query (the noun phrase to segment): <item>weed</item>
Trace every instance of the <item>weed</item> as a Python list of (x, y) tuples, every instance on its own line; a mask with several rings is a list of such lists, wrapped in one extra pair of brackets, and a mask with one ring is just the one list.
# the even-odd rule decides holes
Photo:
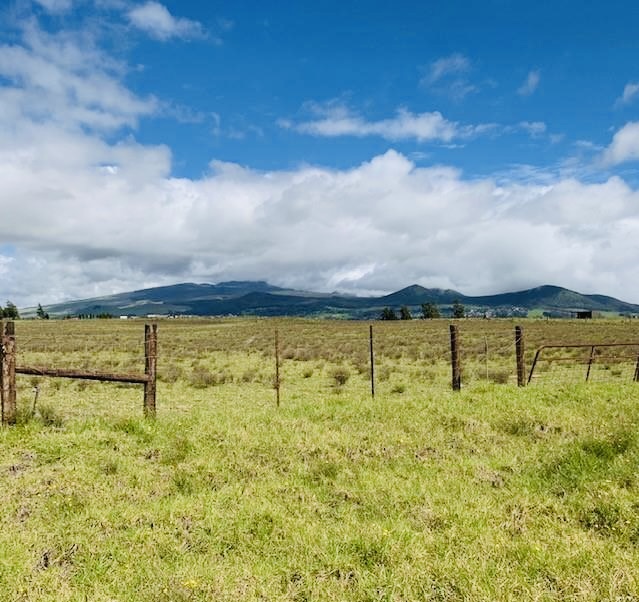
[(189, 379), (189, 384), (195, 388), (206, 388), (217, 384), (217, 380), (214, 374), (208, 369), (198, 364), (193, 367)]
[(157, 379), (162, 382), (174, 383), (183, 377), (184, 371), (178, 364), (172, 363), (161, 367), (158, 371)]
[(102, 467), (102, 471), (107, 475), (112, 475), (117, 473), (118, 469), (118, 463), (117, 459), (110, 459), (104, 463)]
[(189, 495), (193, 493), (195, 489), (195, 480), (193, 475), (189, 472), (181, 468), (177, 468), (172, 475), (172, 482), (177, 492), (185, 495)]
[(244, 383), (257, 382), (259, 378), (258, 372), (256, 368), (249, 368), (244, 371), (241, 376), (240, 380)]
[(46, 426), (50, 426), (58, 428), (63, 427), (64, 421), (58, 410), (51, 405), (42, 403), (37, 407), (38, 414), (42, 423)]
[(330, 376), (333, 386), (340, 388), (346, 384), (350, 377), (350, 372), (346, 367), (342, 366), (337, 366), (330, 371)]
[(487, 377), (489, 381), (498, 384), (505, 384), (509, 382), (511, 375), (511, 371), (505, 368), (499, 369), (492, 369), (488, 371), (488, 375)]
[(192, 445), (188, 438), (179, 434), (170, 442), (167, 448), (162, 455), (162, 459), (163, 463), (175, 466), (184, 461), (192, 450)]

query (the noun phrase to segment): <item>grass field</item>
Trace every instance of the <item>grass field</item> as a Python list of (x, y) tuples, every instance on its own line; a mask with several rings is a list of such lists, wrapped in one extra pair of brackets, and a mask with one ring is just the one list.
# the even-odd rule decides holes
[[(460, 393), (451, 392), (447, 321), (375, 324), (377, 396), (370, 399), (367, 324), (292, 320), (212, 320), (194, 322), (162, 321), (159, 326), (158, 418), (154, 423), (142, 419), (142, 387), (19, 376), (20, 425), (0, 430), (0, 600), (147, 601), (218, 600), (615, 600), (639, 600), (639, 384), (632, 382), (633, 358), (602, 359), (587, 385), (578, 353), (558, 371), (550, 363), (530, 388), (514, 386), (514, 321), (461, 321), (464, 386)], [(143, 330), (140, 322), (24, 322), (16, 323), (20, 364), (132, 371), (143, 370)], [(636, 324), (622, 321), (564, 322), (524, 321), (528, 360), (542, 343), (639, 341)], [(273, 342), (275, 327), (281, 340), (282, 405), (275, 408)], [(39, 388), (35, 416), (31, 415), (36, 384)]]

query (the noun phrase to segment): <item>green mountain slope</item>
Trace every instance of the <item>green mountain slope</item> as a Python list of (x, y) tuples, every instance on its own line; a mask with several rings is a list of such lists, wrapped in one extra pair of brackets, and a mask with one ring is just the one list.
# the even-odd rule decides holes
[[(240, 315), (339, 316), (355, 318), (376, 318), (384, 307), (398, 308), (405, 305), (417, 313), (422, 303), (434, 303), (440, 306), (445, 314), (451, 304), (459, 300), (467, 310), (476, 313), (492, 310), (508, 315), (521, 315), (532, 309), (555, 312), (567, 312), (579, 310), (625, 313), (639, 313), (639, 306), (602, 295), (585, 295), (560, 287), (546, 285), (522, 291), (482, 296), (467, 296), (453, 290), (428, 289), (418, 285), (412, 285), (388, 295), (377, 297), (361, 297), (284, 289), (261, 281), (234, 281), (215, 284), (202, 284), (186, 283), (140, 290), (103, 297), (44, 306), (51, 316), (108, 314), (115, 315)], [(35, 313), (33, 308), (22, 311), (27, 317)]]

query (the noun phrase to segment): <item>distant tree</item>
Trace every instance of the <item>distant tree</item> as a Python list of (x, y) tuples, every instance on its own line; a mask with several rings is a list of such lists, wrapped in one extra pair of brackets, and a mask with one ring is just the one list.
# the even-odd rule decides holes
[(380, 317), (381, 320), (396, 320), (398, 319), (396, 313), (392, 308), (386, 307), (382, 310)]
[(49, 319), (49, 313), (45, 312), (41, 304), (38, 304), (37, 310), (36, 314), (38, 319)]
[(437, 305), (431, 302), (421, 304), (422, 316), (423, 319), (434, 319), (442, 317), (437, 306)]
[(453, 303), (452, 309), (453, 317), (454, 318), (461, 318), (465, 317), (465, 308), (463, 304), (457, 300)]
[(403, 320), (410, 320), (412, 319), (412, 315), (408, 307), (404, 305), (400, 309), (400, 319)]
[(2, 312), (3, 318), (15, 319), (19, 319), (19, 313), (17, 308), (11, 301), (7, 301), (6, 306)]

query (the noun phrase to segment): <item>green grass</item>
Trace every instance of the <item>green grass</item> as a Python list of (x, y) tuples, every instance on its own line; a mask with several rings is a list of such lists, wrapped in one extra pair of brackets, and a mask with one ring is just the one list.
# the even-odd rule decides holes
[[(357, 325), (324, 326), (324, 344), (311, 323), (278, 321), (297, 333), (282, 366), (282, 406), (275, 409), (270, 352), (272, 322), (249, 328), (242, 321), (220, 326), (211, 342), (202, 335), (211, 325), (191, 325), (173, 342), (185, 351), (170, 363), (166, 345), (179, 326), (160, 324), (165, 375), (158, 384), (158, 419), (152, 423), (141, 418), (141, 387), (42, 379), (35, 417), (31, 415), (34, 378), (20, 377), (20, 425), (0, 431), (0, 600), (14, 601), (365, 600), (411, 601), (418, 600), (639, 600), (639, 389), (629, 379), (576, 384), (547, 381), (525, 389), (481, 378), (481, 363), (460, 394), (448, 390), (449, 369), (444, 359), (419, 357), (421, 351), (387, 342), (379, 356), (379, 371), (388, 370), (371, 401), (365, 369), (348, 355), (356, 349), (351, 337), (333, 338)], [(26, 347), (30, 325), (22, 325), (25, 359), (40, 352), (43, 361), (72, 362), (81, 356), (98, 367), (107, 352), (86, 342), (75, 350), (68, 339), (61, 355)], [(137, 332), (117, 325), (124, 352), (137, 353)], [(505, 370), (510, 358), (506, 355), (492, 367)], [(230, 331), (226, 352), (221, 341), (225, 328)], [(252, 351), (239, 348), (250, 335)]]

